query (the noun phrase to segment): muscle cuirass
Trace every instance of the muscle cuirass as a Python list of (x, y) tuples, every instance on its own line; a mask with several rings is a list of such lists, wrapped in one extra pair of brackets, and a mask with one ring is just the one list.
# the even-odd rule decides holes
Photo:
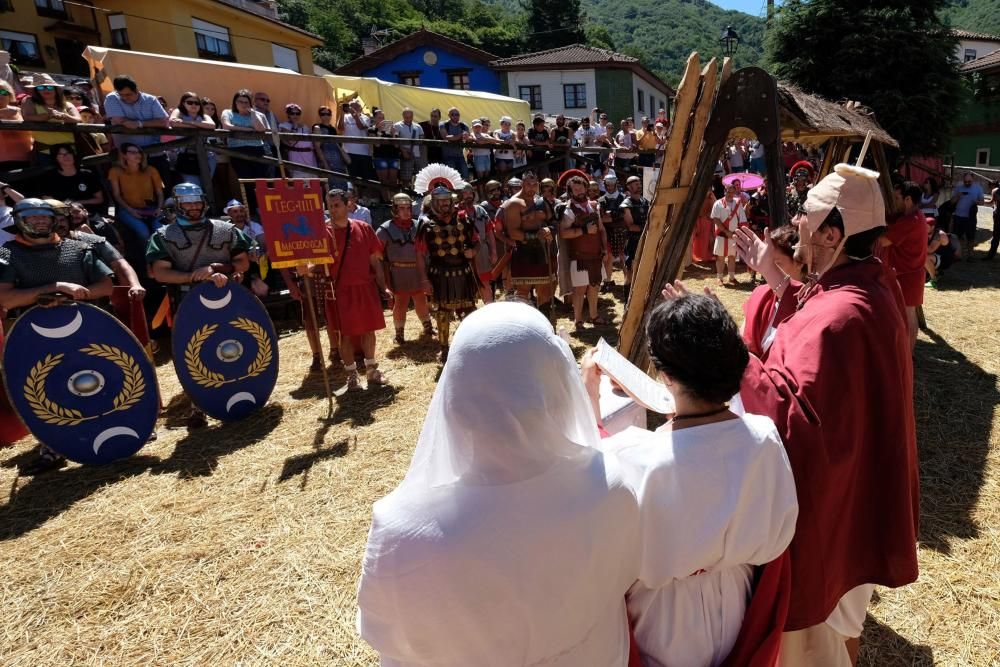
[(15, 272), (17, 288), (33, 288), (57, 282), (67, 282), (85, 286), (89, 283), (84, 263), (91, 251), (89, 244), (76, 240), (66, 238), (57, 243), (40, 246), (27, 246), (15, 241), (10, 241), (2, 247), (5, 251), (0, 258), (11, 266)]
[[(175, 270), (188, 271), (214, 263), (227, 263), (231, 261), (234, 236), (234, 224), (210, 219), (207, 223), (184, 227), (175, 222), (154, 232), (161, 235), (164, 241), (163, 245), (170, 257)], [(208, 238), (203, 241), (205, 234)]]

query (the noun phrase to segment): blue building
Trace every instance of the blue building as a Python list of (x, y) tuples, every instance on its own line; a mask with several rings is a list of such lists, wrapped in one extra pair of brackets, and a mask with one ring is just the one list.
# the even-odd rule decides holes
[(497, 93), (501, 90), (500, 76), (489, 64), (496, 56), (437, 33), (422, 29), (418, 31), (360, 57), (335, 70), (335, 74), (351, 76), (375, 77), (388, 82), (400, 83), (412, 86)]

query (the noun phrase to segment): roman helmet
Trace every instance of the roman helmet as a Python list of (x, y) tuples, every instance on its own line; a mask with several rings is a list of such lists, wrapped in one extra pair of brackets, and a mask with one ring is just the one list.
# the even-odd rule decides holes
[[(56, 215), (51, 204), (44, 200), (37, 198), (25, 198), (15, 205), (12, 212), (18, 230), (26, 237), (37, 239), (47, 238), (53, 233)], [(45, 227), (41, 227), (38, 222), (29, 222), (27, 218), (44, 216), (48, 219)]]
[[(206, 217), (208, 202), (200, 186), (192, 183), (180, 183), (174, 187), (172, 192), (178, 221), (188, 224), (196, 224), (202, 222)], [(192, 219), (189, 212), (185, 210), (184, 204), (201, 202), (202, 206), (201, 212), (197, 219)]]

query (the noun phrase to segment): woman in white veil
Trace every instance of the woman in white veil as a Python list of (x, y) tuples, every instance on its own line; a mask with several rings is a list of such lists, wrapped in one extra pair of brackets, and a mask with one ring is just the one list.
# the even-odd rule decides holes
[(525, 304), (496, 303), (474, 312), (459, 328), (421, 433), (410, 469), (399, 487), (375, 505), (359, 590), (358, 632), (379, 652), (383, 665), (553, 665), (606, 667), (627, 664), (629, 643), (623, 596), (637, 577), (638, 519), (636, 500), (621, 482), (615, 465), (597, 450), (598, 432), (573, 354), (540, 313)]

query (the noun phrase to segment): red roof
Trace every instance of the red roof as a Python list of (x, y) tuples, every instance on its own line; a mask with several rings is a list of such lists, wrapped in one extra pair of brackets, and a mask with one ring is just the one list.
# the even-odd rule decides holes
[(961, 65), (961, 70), (966, 73), (979, 71), (987, 69), (1000, 68), (1000, 49), (989, 54), (974, 60), (965, 63)]

